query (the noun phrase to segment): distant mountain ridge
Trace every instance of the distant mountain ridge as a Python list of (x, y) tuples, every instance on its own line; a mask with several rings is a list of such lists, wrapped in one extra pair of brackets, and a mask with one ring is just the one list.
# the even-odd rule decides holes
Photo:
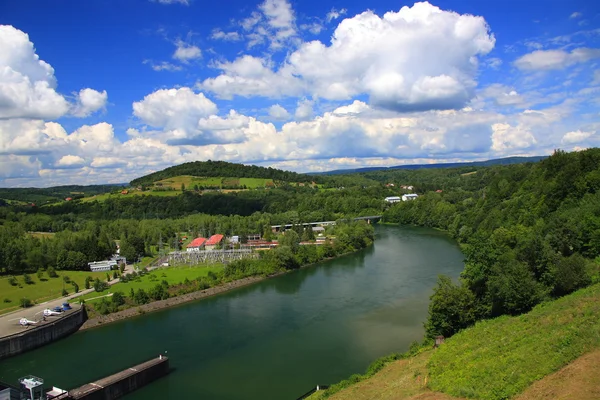
[(481, 161), (468, 162), (446, 163), (424, 164), (418, 164), (402, 165), (387, 167), (368, 167), (353, 169), (347, 169), (335, 170), (324, 172), (313, 172), (307, 174), (316, 175), (334, 175), (358, 173), (389, 170), (400, 169), (410, 170), (421, 169), (446, 168), (469, 167), (469, 166), (480, 167), (499, 165), (506, 165), (533, 162), (538, 162), (548, 157), (549, 156), (532, 156), (528, 157), (516, 156), (515, 157), (511, 157)]

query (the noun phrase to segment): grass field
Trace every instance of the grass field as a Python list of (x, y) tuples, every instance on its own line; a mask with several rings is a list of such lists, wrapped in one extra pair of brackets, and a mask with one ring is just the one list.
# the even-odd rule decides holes
[(88, 202), (97, 201), (102, 202), (110, 198), (121, 198), (125, 197), (150, 195), (153, 196), (175, 196), (181, 194), (181, 191), (144, 191), (146, 192), (138, 191), (129, 191), (129, 194), (117, 194), (107, 193), (99, 195), (88, 197), (81, 199), (81, 202)]
[(45, 238), (53, 238), (55, 235), (55, 233), (51, 232), (29, 232), (27, 233), (33, 237), (40, 239)]
[[(478, 323), (448, 339), (440, 348), (406, 360), (394, 361), (374, 376), (331, 395), (330, 399), (400, 399), (407, 398), (432, 399), (469, 398), (497, 400), (512, 398), (523, 392), (526, 399), (547, 399), (546, 392), (533, 384), (545, 377), (564, 392), (572, 394), (562, 398), (599, 398), (595, 397), (576, 397), (573, 393), (597, 393), (598, 374), (588, 369), (600, 363), (600, 357), (591, 361), (585, 359), (600, 347), (600, 283), (560, 299), (540, 305), (527, 314), (514, 317), (506, 316)], [(574, 365), (582, 379), (576, 380), (569, 374), (567, 365)], [(318, 392), (309, 398), (313, 400), (327, 398), (324, 392)]]
[(236, 185), (241, 186), (245, 185), (249, 189), (264, 188), (268, 183), (272, 183), (272, 179), (254, 178), (215, 177), (198, 177), (186, 175), (177, 176), (169, 178), (156, 182), (155, 185), (160, 184), (164, 187), (170, 187), (179, 191), (183, 183), (188, 190), (192, 190), (195, 185), (202, 186), (218, 187), (227, 186), (232, 186)]
[[(59, 278), (49, 278), (44, 274), (45, 281), (40, 281), (37, 277), (35, 273), (29, 275), (32, 279), (34, 283), (29, 285), (24, 283), (23, 276), (16, 276), (19, 286), (11, 286), (8, 281), (9, 277), (4, 277), (0, 278), (0, 314), (12, 311), (20, 308), (20, 298), (27, 298), (37, 303), (60, 297), (62, 293), (63, 286), (70, 294), (73, 293), (73, 285), (64, 283), (63, 276), (69, 276), (70, 280), (76, 282), (79, 286), (80, 290), (84, 290), (84, 283), (87, 276), (97, 277), (102, 279), (106, 278), (106, 272), (99, 272), (95, 273), (87, 271), (57, 271)], [(11, 300), (7, 303), (5, 299)]]
[(118, 291), (122, 292), (127, 296), (131, 289), (136, 290), (143, 289), (146, 291), (152, 288), (157, 284), (165, 280), (170, 284), (175, 284), (182, 283), (187, 277), (189, 280), (208, 275), (209, 271), (216, 272), (221, 270), (223, 266), (195, 266), (191, 267), (177, 267), (161, 268), (151, 271), (149, 274), (135, 280), (124, 283), (118, 283), (103, 292), (95, 292), (81, 297), (86, 300)]

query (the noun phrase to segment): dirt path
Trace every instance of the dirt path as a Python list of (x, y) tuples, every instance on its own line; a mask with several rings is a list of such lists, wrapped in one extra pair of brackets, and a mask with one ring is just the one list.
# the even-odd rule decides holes
[(537, 381), (527, 389), (519, 396), (514, 399), (519, 400), (543, 400), (547, 399), (560, 400), (574, 399), (581, 400), (595, 400), (600, 399), (600, 350), (596, 350), (580, 357), (560, 370)]

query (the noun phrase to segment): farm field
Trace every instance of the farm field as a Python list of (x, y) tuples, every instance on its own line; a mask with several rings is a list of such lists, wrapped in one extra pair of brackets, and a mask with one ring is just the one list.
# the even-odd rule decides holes
[(181, 194), (181, 191), (177, 190), (178, 191), (172, 190), (174, 191), (144, 191), (146, 192), (138, 191), (129, 191), (129, 193), (125, 194), (118, 193), (118, 194), (109, 193), (88, 197), (81, 199), (81, 202), (89, 202), (96, 201), (101, 202), (105, 201), (110, 198), (118, 198), (136, 196), (142, 196), (146, 195), (151, 196), (175, 196)]
[(103, 292), (94, 292), (81, 297), (85, 300), (91, 299), (118, 291), (122, 292), (127, 296), (131, 290), (137, 290), (141, 289), (148, 291), (156, 285), (165, 280), (170, 284), (175, 284), (182, 283), (186, 278), (190, 280), (200, 277), (207, 276), (209, 272), (219, 272), (223, 267), (219, 265), (201, 265), (203, 266), (181, 267), (176, 267), (160, 268), (152, 271), (146, 275), (133, 281), (122, 283), (118, 283)]
[(262, 188), (273, 183), (272, 179), (254, 178), (217, 177), (199, 177), (187, 175), (178, 176), (169, 178), (156, 182), (155, 186), (169, 187), (175, 190), (180, 190), (182, 184), (189, 190), (193, 189), (195, 185), (202, 187), (245, 186), (250, 189)]
[(71, 295), (73, 292), (73, 285), (64, 283), (63, 277), (68, 276), (71, 281), (75, 281), (79, 286), (80, 290), (84, 290), (84, 284), (86, 276), (91, 276), (94, 278), (106, 279), (106, 272), (74, 271), (57, 271), (58, 278), (48, 278), (46, 274), (41, 282), (35, 274), (29, 274), (34, 284), (25, 284), (23, 280), (23, 275), (15, 276), (18, 282), (17, 286), (10, 285), (8, 276), (0, 278), (0, 314), (16, 310), (20, 307), (20, 299), (27, 298), (36, 303), (40, 303), (49, 300), (61, 297), (63, 286)]

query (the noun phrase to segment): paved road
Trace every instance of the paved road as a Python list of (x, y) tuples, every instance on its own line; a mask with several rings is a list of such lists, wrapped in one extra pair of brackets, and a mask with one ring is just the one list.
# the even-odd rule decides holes
[[(32, 321), (42, 321), (39, 323), (43, 323), (43, 310), (47, 308), (51, 309), (57, 306), (61, 306), (64, 302), (77, 303), (77, 298), (84, 295), (94, 292), (94, 288), (90, 288), (68, 296), (48, 301), (43, 303), (37, 304), (32, 307), (25, 309), (20, 309), (6, 314), (0, 315), (0, 337), (17, 333), (28, 328), (19, 325), (19, 319), (26, 318)], [(128, 265), (125, 270), (126, 274), (133, 272), (133, 265)], [(119, 282), (119, 279), (115, 279), (108, 282), (111, 286)], [(57, 317), (50, 317), (46, 320), (48, 321), (57, 319)]]

